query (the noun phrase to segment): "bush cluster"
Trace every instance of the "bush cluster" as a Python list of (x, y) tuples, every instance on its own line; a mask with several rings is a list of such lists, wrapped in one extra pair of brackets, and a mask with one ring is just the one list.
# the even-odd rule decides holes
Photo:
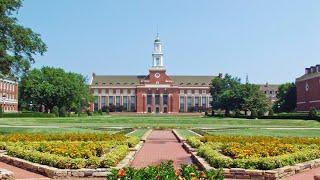
[(40, 112), (23, 112), (21, 113), (4, 113), (3, 112), (2, 117), (7, 118), (21, 118), (25, 117), (40, 118), (52, 118), (56, 117), (55, 114), (44, 113)]
[(191, 144), (194, 147), (198, 147), (198, 155), (206, 159), (207, 162), (212, 166), (216, 168), (239, 168), (252, 169), (269, 170), (304, 162), (311, 160), (320, 158), (320, 138), (304, 138), (290, 137), (286, 138), (257, 136), (256, 137), (244, 136), (229, 136), (205, 135), (204, 137), (197, 140), (193, 137), (188, 138), (187, 142)]
[(155, 179), (160, 180), (158, 179), (173, 180), (182, 180), (180, 179), (191, 180), (195, 179), (204, 180), (220, 180), (224, 179), (223, 172), (223, 170), (221, 170), (199, 171), (195, 166), (191, 165), (183, 165), (182, 164), (181, 169), (176, 170), (173, 165), (173, 164), (173, 161), (165, 162), (162, 163), (158, 166), (151, 166), (141, 169), (135, 169), (130, 167), (118, 170), (117, 169), (113, 169), (111, 174), (107, 176), (107, 180), (116, 180), (139, 179), (151, 179), (149, 180)]

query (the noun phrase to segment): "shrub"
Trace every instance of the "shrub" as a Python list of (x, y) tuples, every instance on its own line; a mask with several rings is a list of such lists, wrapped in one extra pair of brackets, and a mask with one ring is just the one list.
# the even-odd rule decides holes
[(268, 116), (272, 116), (270, 117), (274, 116), (274, 112), (272, 108), (269, 110)]
[(98, 112), (99, 115), (102, 115), (103, 114), (102, 109), (99, 109)]
[(3, 110), (1, 105), (0, 107), (0, 118), (4, 117), (3, 116)]
[(92, 116), (93, 114), (91, 110), (89, 109), (87, 109), (86, 112), (88, 116)]
[(187, 142), (191, 147), (196, 148), (197, 148), (203, 144), (200, 140), (199, 138), (192, 136), (194, 137), (191, 137), (187, 138)]
[(309, 110), (308, 117), (308, 118), (312, 120), (316, 120), (318, 116), (317, 113), (318, 115), (317, 109), (314, 107), (313, 107)]
[(256, 119), (258, 116), (258, 114), (256, 110), (252, 110), (251, 112), (251, 116), (249, 116), (253, 119)]
[(163, 162), (158, 166), (151, 166), (141, 169), (135, 169), (130, 167), (118, 170), (119, 169), (113, 169), (111, 174), (107, 175), (107, 180), (140, 179), (138, 180), (147, 179), (156, 179), (177, 180), (181, 179), (192, 180), (190, 179), (213, 180), (211, 179), (221, 180), (224, 178), (222, 169), (218, 170), (200, 171), (198, 171), (196, 167), (193, 165), (183, 165), (182, 164), (181, 169), (176, 170), (174, 166), (172, 161), (168, 161), (170, 162)]
[(3, 117), (6, 118), (21, 118), (25, 117), (40, 118), (52, 118), (56, 117), (55, 115), (50, 113), (49, 115), (49, 113), (35, 112), (25, 112), (21, 113), (3, 113)]
[(55, 105), (52, 109), (51, 113), (55, 115), (57, 117), (59, 117), (59, 108), (56, 106)]
[(59, 116), (62, 117), (67, 117), (67, 113), (66, 106), (65, 108), (64, 106), (60, 108), (59, 112)]
[(124, 145), (120, 145), (112, 149), (110, 153), (106, 154), (102, 161), (101, 162), (100, 166), (106, 168), (116, 166), (120, 161), (121, 160), (125, 157), (129, 150), (128, 146)]

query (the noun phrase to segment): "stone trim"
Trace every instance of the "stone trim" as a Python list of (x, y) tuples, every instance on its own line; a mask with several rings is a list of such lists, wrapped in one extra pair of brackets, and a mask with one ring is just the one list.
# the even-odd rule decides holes
[[(136, 153), (140, 150), (143, 144), (142, 140), (133, 148), (129, 148), (129, 152), (125, 158), (115, 167), (106, 168), (88, 169), (85, 168), (81, 169), (59, 169), (57, 168), (30, 162), (23, 159), (12, 157), (4, 154), (0, 154), (0, 161), (26, 170), (40, 174), (41, 174), (50, 178), (58, 179), (65, 178), (81, 178), (88, 177), (86, 178), (101, 177), (105, 177), (109, 174), (111, 173), (111, 169), (120, 169), (126, 167), (130, 165), (134, 158)], [(1, 176), (1, 168), (0, 171), (0, 179), (2, 179)]]
[[(252, 179), (271, 180), (275, 180), (282, 179), (288, 177), (316, 168), (320, 167), (320, 159), (310, 161), (306, 162), (297, 164), (292, 166), (287, 166), (280, 168), (272, 170), (256, 170), (237, 168), (224, 168), (224, 177), (226, 178), (241, 179)], [(191, 146), (186, 143), (185, 142), (185, 146), (190, 148), (191, 153), (191, 157), (194, 163), (198, 165), (201, 169), (206, 170), (216, 169), (212, 167), (211, 167), (209, 163), (203, 158), (197, 155), (197, 152), (192, 152), (191, 150)], [(315, 178), (315, 179), (320, 180), (320, 175), (316, 177)]]
[(178, 132), (174, 129), (173, 128), (172, 132), (176, 138), (177, 138), (179, 143), (182, 143), (186, 141), (182, 136), (180, 136)]
[(150, 134), (151, 134), (152, 130), (151, 128), (150, 130), (149, 130), (141, 137), (141, 141), (145, 142)]
[(13, 172), (9, 171), (5, 169), (0, 169), (0, 179), (3, 180), (14, 180), (15, 178)]
[(204, 137), (200, 134), (199, 134), (196, 132), (192, 130), (187, 130), (193, 133), (194, 134), (199, 137)]

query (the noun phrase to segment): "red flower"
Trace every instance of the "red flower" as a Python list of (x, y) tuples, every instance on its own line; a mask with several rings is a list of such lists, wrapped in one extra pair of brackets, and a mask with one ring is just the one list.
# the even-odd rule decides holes
[(120, 169), (118, 173), (118, 177), (124, 177), (126, 174), (124, 169)]

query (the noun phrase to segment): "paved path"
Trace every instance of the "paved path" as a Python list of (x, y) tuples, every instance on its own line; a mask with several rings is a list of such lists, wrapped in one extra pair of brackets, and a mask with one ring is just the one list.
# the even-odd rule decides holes
[(145, 167), (151, 165), (157, 165), (163, 161), (173, 160), (175, 167), (180, 167), (181, 164), (190, 164), (192, 163), (190, 155), (182, 148), (182, 144), (178, 142), (177, 138), (174, 135), (171, 131), (154, 130), (149, 136), (143, 146), (137, 154), (134, 160), (131, 165), (132, 167), (139, 168)]
[(316, 169), (312, 169), (309, 171), (297, 174), (293, 176), (287, 178), (284, 180), (313, 180), (315, 175), (320, 173), (320, 168), (314, 168)]
[(0, 168), (2, 168), (10, 171), (14, 173), (15, 177), (16, 180), (23, 179), (28, 179), (39, 180), (50, 179), (46, 177), (29, 171), (27, 171), (23, 169), (17, 168), (17, 167), (6, 164), (7, 163), (0, 162)]

